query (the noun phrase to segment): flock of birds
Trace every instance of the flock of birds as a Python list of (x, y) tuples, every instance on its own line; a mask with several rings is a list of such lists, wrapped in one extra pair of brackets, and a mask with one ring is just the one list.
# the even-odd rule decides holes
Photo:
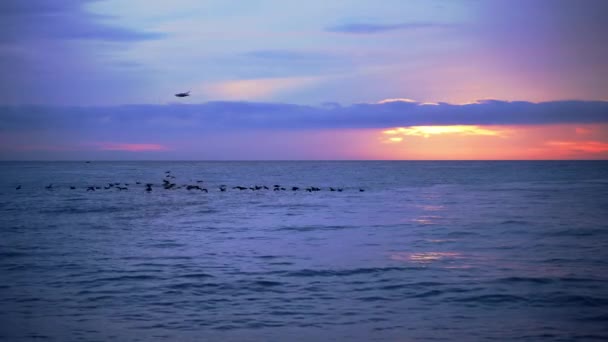
[[(171, 180), (177, 178), (169, 171), (165, 171), (165, 177), (160, 185), (165, 190), (185, 189), (189, 191), (195, 190), (207, 193), (210, 191), (203, 184), (202, 186), (203, 180), (197, 180), (195, 184), (191, 184), (179, 185)], [(312, 186), (301, 188), (297, 186), (286, 187), (276, 184), (271, 187), (265, 185), (243, 186), (235, 186), (230, 189), (242, 191), (246, 190), (255, 191), (263, 190), (284, 191), (298, 191), (315, 192), (322, 191), (322, 189), (318, 187)], [(116, 189), (114, 190), (124, 191), (129, 189), (130, 183), (124, 183), (116, 182), (114, 183), (109, 183), (105, 186), (88, 186), (84, 187), (87, 192), (91, 191)], [(145, 183), (145, 191), (149, 192), (153, 191), (153, 187), (159, 184)], [(328, 190), (334, 192), (341, 192), (345, 190), (340, 187), (328, 187)], [(225, 192), (229, 189), (227, 185), (222, 184), (216, 189), (221, 192)], [(54, 184), (50, 184), (45, 187), (47, 190), (51, 190), (55, 189)], [(76, 190), (77, 186), (70, 186), (70, 190)], [(366, 190), (360, 187), (358, 192), (363, 192)], [(20, 190), (22, 186), (18, 185), (15, 190)], [(142, 183), (138, 181), (134, 185), (142, 185)]]

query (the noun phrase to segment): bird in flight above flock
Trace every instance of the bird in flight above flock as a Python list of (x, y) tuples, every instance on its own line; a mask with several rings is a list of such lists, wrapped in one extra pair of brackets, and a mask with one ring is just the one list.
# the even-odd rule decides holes
[(190, 96), (190, 91), (186, 92), (184, 92), (175, 94), (176, 97), (186, 97)]

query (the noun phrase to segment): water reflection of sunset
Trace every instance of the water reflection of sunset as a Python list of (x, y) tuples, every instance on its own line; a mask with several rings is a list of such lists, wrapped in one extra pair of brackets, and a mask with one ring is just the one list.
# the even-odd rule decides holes
[(407, 252), (395, 252), (390, 255), (390, 260), (400, 261), (404, 261), (416, 263), (422, 263), (424, 264), (439, 261), (456, 259), (461, 257), (461, 254), (456, 252), (419, 252), (415, 253)]

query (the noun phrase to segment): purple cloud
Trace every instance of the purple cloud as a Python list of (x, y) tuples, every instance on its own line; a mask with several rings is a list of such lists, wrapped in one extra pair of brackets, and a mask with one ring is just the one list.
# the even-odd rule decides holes
[(608, 123), (608, 101), (560, 101), (537, 103), (487, 100), (472, 104), (460, 105), (444, 103), (427, 105), (416, 102), (390, 102), (374, 104), (359, 104), (348, 106), (337, 105), (317, 107), (291, 104), (243, 102), (213, 102), (189, 105), (135, 105), (108, 107), (57, 107), (35, 106), (0, 106), (0, 132), (38, 131), (88, 135), (115, 140), (135, 134), (139, 136), (154, 137), (159, 135), (180, 137), (184, 134), (197, 134), (208, 131), (287, 130), (315, 129), (375, 128), (428, 125), (523, 125)]
[(4, 30), (0, 30), (0, 42), (9, 42), (13, 43), (26, 41), (80, 39), (89, 40), (114, 41), (114, 42), (159, 39), (165, 36), (159, 33), (138, 31), (115, 26), (102, 22), (106, 17), (87, 12), (83, 6), (94, 1), (90, 0), (57, 0), (53, 1), (33, 0), (24, 1), (12, 0), (0, 1), (0, 19), (3, 23)]

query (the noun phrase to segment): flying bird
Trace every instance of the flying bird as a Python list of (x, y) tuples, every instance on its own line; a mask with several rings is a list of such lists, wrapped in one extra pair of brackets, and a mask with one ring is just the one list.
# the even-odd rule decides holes
[(179, 98), (186, 97), (190, 96), (190, 91), (186, 92), (184, 92), (175, 94), (176, 97), (181, 97)]

